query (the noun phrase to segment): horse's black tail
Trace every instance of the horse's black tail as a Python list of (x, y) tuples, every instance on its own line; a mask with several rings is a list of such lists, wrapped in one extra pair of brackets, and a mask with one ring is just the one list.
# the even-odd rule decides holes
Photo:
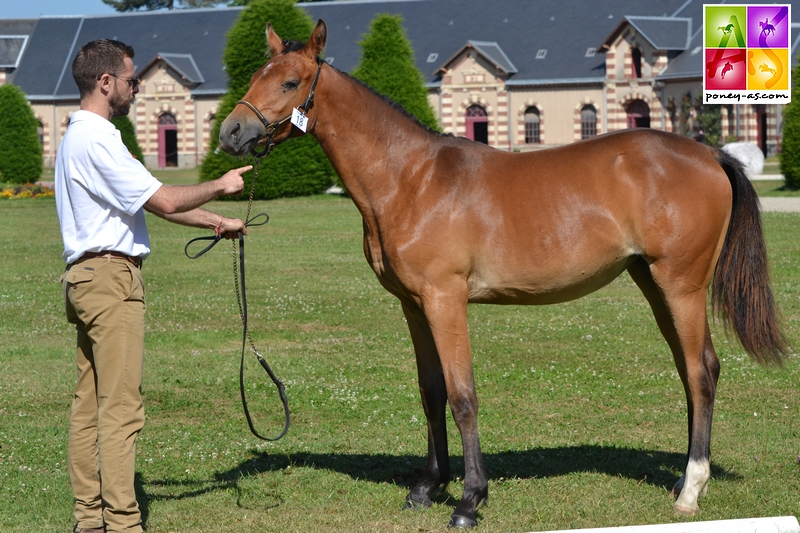
[(733, 203), (730, 222), (712, 282), (712, 308), (732, 328), (745, 350), (760, 364), (782, 364), (781, 357), (787, 353), (787, 341), (779, 326), (779, 316), (769, 282), (766, 248), (762, 229), (759, 200), (741, 162), (734, 157), (721, 150), (715, 152), (715, 157), (728, 176), (732, 187)]

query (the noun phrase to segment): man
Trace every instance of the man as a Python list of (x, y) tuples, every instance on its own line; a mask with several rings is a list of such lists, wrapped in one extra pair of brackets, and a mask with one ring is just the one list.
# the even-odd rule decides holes
[(229, 239), (246, 230), (242, 220), (223, 217), (198, 207), (222, 194), (239, 194), (244, 186), (241, 174), (253, 167), (248, 166), (233, 170), (216, 180), (190, 186), (163, 186), (126, 149), (110, 118), (127, 114), (139, 88), (133, 64), (134, 50), (129, 46), (114, 40), (99, 40), (84, 44), (73, 61), (72, 72), (80, 92), (80, 110), (74, 113), (57, 155), (55, 173), (56, 201), (67, 269), (62, 279), (68, 321), (76, 325), (78, 378), (71, 411), (69, 435), (68, 466), (75, 502), (76, 533), (142, 532), (141, 515), (134, 490), (135, 444), (145, 419), (141, 393), (144, 345), (144, 289), (140, 267), (150, 251), (143, 209), (168, 220), (190, 226), (210, 229)]

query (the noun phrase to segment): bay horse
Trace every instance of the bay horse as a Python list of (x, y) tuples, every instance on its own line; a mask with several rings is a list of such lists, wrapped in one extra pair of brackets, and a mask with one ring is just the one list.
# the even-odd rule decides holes
[(787, 349), (768, 279), (767, 260), (757, 197), (740, 163), (726, 153), (674, 134), (646, 129), (615, 132), (561, 147), (526, 153), (508, 153), (467, 139), (430, 131), (366, 86), (319, 59), (327, 38), (326, 24), (320, 19), (306, 43), (282, 41), (269, 24), (266, 31), (270, 60), (252, 76), (248, 92), (220, 126), (220, 148), (241, 156), (261, 146), (304, 134), (287, 120), (299, 106), (307, 118), (307, 132), (317, 138), (363, 218), (365, 256), (383, 287), (400, 300), (415, 351), (420, 391), (428, 429), (428, 460), (422, 478), (407, 495), (405, 507), (430, 506), (433, 493), (449, 481), (451, 473), (445, 424), (448, 402), (462, 439), (465, 471), (463, 496), (450, 518), (451, 527), (476, 527), (476, 507), (488, 499), (488, 480), (478, 436), (476, 397), (468, 331), (467, 303), (550, 304), (572, 300), (596, 291), (627, 271), (644, 294), (669, 347), (685, 390), (688, 412), (688, 455), (685, 470), (673, 489), (676, 512), (693, 515), (710, 477), (710, 439), (713, 407), (720, 366), (712, 344), (707, 313), (707, 289), (712, 286), (712, 308), (725, 319), (748, 353), (759, 363), (779, 363)]

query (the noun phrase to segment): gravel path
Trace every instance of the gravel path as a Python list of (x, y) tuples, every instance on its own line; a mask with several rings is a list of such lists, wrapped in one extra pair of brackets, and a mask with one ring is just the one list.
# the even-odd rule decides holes
[(762, 211), (781, 212), (800, 212), (800, 197), (761, 197), (760, 199)]

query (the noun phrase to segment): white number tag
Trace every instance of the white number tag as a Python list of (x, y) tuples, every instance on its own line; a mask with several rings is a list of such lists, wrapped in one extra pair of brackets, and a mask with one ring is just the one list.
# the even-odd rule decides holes
[(307, 117), (301, 112), (296, 108), (294, 108), (292, 114), (291, 119), (291, 123), (293, 124), (302, 131), (306, 133), (307, 121)]

